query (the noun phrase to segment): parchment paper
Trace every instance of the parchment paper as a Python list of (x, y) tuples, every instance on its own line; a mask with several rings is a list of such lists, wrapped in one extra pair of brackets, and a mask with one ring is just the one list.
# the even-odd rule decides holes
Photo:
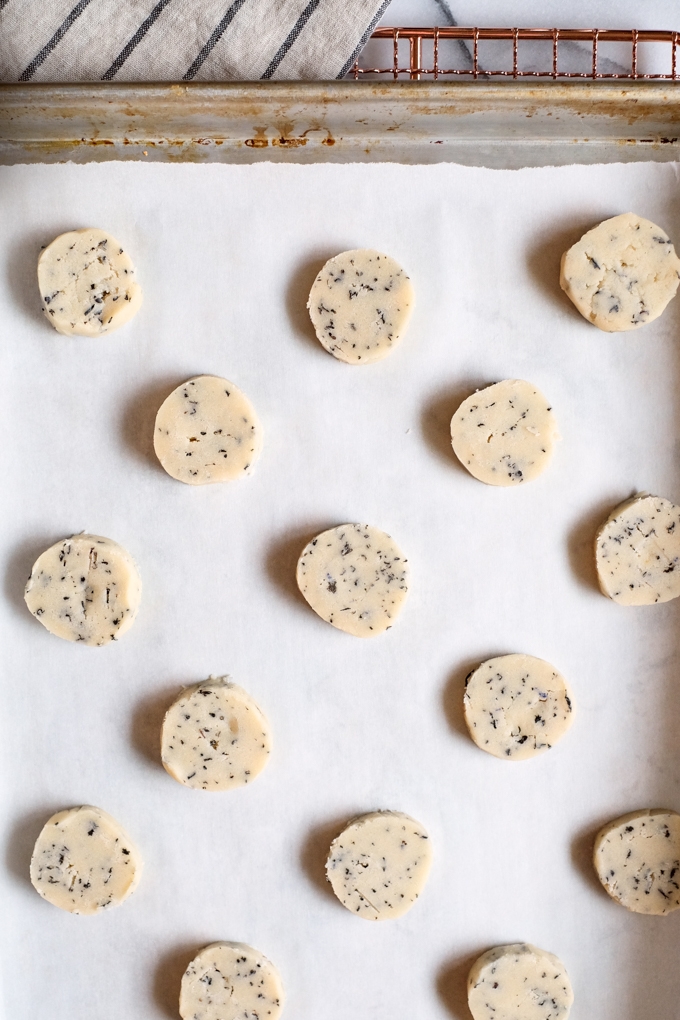
[[(604, 821), (641, 806), (680, 808), (679, 604), (627, 610), (597, 592), (590, 547), (596, 527), (614, 505), (638, 489), (680, 500), (678, 298), (656, 322), (628, 335), (605, 335), (581, 318), (558, 289), (559, 254), (599, 219), (631, 209), (663, 225), (680, 242), (677, 166), (652, 163), (500, 172), (451, 166), (211, 166), (113, 164), (0, 167), (0, 309), (3, 392), (2, 631), (2, 966), (6, 1020), (148, 1020), (175, 1016), (180, 976), (197, 948), (215, 939), (245, 940), (274, 960), (286, 984), (288, 1020), (436, 1020), (466, 1016), (465, 979), (471, 960), (492, 945), (527, 940), (561, 956), (576, 988), (573, 1020), (671, 1020), (680, 1017), (680, 912), (665, 919), (630, 915), (602, 892), (589, 865), (592, 835)], [(118, 643), (96, 650), (60, 641), (41, 628), (22, 605), (23, 584), (38, 553), (81, 528), (113, 538), (134, 554), (144, 581), (143, 605), (134, 628)], [(271, 721), (276, 745), (270, 763), (252, 787), (224, 795), (189, 791), (173, 781), (158, 763), (158, 726), (176, 691), (211, 674), (230, 674), (255, 697)], [(295, 592), (296, 555), (314, 532), (347, 521), (369, 522), (393, 535), (410, 559), (413, 591), (394, 629), (372, 640), (353, 639), (319, 620)], [(304, 305), (316, 272), (330, 254), (364, 245), (395, 256), (412, 275), (418, 302), (408, 335), (387, 361), (357, 368), (334, 361), (313, 338)], [(174, 482), (156, 463), (151, 446), (154, 413), (172, 387), (200, 372), (223, 375), (247, 392), (264, 423), (265, 449), (252, 479), (197, 489)], [(536, 761), (506, 764), (480, 752), (467, 737), (460, 709), (464, 676), (486, 656), (522, 650), (553, 662), (574, 687), (577, 721), (562, 743)], [(40, 899), (28, 883), (30, 848), (52, 811), (81, 803), (96, 803), (120, 820), (143, 851), (146, 874), (132, 898), (112, 913), (85, 919), (64, 914)], [(351, 916), (323, 885), (323, 863), (330, 840), (350, 816), (380, 807), (407, 811), (427, 827), (436, 859), (423, 899), (402, 920), (374, 925)], [(145, 296), (143, 310), (126, 328), (102, 340), (60, 338), (41, 317), (34, 271), (40, 247), (65, 229), (90, 225), (105, 227), (134, 255)], [(477, 386), (507, 377), (528, 378), (551, 399), (564, 439), (541, 479), (514, 490), (489, 488), (466, 474), (449, 450), (448, 421), (459, 402)]]

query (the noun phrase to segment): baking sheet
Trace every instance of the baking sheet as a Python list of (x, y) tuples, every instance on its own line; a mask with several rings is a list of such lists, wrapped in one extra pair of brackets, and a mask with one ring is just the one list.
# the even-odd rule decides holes
[(282, 82), (150, 84), (100, 83), (52, 85), (25, 83), (0, 86), (0, 164), (109, 161), (254, 163), (387, 162), (426, 164), (445, 162), (502, 169), (554, 165), (610, 163), (646, 160), (677, 161), (679, 151), (680, 91), (671, 83), (644, 81), (511, 81), (462, 82), (442, 78), (438, 81)]
[[(525, 939), (560, 955), (577, 993), (572, 1020), (680, 1017), (680, 912), (665, 919), (630, 915), (602, 892), (588, 864), (592, 836), (603, 821), (641, 806), (680, 808), (679, 604), (624, 610), (596, 591), (590, 544), (597, 525), (615, 503), (641, 488), (680, 501), (678, 422), (678, 299), (657, 322), (629, 335), (605, 335), (582, 320), (558, 290), (559, 254), (595, 221), (632, 208), (680, 238), (677, 166), (647, 164), (502, 171), (457, 167), (116, 165), (0, 167), (3, 457), (2, 752), (2, 995), (6, 1020), (143, 1020), (175, 1016), (180, 976), (196, 949), (218, 938), (250, 942), (276, 962), (287, 988), (286, 1017), (308, 1020), (466, 1017), (465, 976), (474, 957), (495, 944)], [(119, 643), (93, 650), (59, 641), (36, 624), (23, 605), (22, 588), (34, 559), (48, 544), (81, 529), (109, 536), (127, 547), (139, 564), (145, 591), (137, 623)], [(158, 763), (157, 732), (164, 710), (179, 686), (227, 672), (256, 698), (272, 723), (275, 742), (271, 763), (251, 788), (222, 795), (190, 791), (173, 782)], [(293, 566), (311, 534), (344, 521), (366, 521), (391, 533), (411, 560), (413, 589), (395, 628), (372, 641), (353, 639), (318, 620), (296, 594)], [(397, 257), (413, 277), (418, 303), (407, 338), (385, 362), (356, 369), (333, 360), (312, 337), (304, 306), (310, 284), (327, 256), (359, 245), (377, 247)], [(154, 412), (172, 387), (199, 372), (225, 375), (249, 394), (264, 424), (265, 448), (252, 479), (195, 490), (170, 480), (155, 462), (151, 443)], [(506, 764), (480, 752), (466, 736), (461, 711), (463, 680), (471, 664), (508, 651), (525, 651), (552, 661), (573, 685), (578, 717), (564, 741), (536, 761)], [(141, 886), (123, 907), (93, 919), (65, 915), (40, 899), (27, 882), (31, 844), (52, 811), (82, 802), (98, 804), (123, 822), (147, 861)], [(330, 840), (349, 816), (378, 808), (405, 810), (427, 826), (436, 860), (422, 900), (399, 922), (370, 925), (343, 909), (323, 884), (323, 861)], [(131, 325), (101, 341), (60, 338), (41, 318), (34, 274), (39, 248), (64, 229), (101, 225), (124, 243), (137, 263), (146, 303)], [(528, 378), (552, 400), (563, 437), (550, 468), (538, 481), (512, 491), (485, 487), (463, 472), (449, 449), (448, 422), (459, 401), (476, 387), (506, 377)]]

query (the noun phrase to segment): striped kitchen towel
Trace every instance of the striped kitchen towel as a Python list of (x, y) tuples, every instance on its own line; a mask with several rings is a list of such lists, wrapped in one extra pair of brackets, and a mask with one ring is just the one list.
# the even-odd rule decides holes
[(345, 76), (391, 0), (76, 0), (0, 0), (0, 81), (7, 82), (119, 81), (329, 80)]

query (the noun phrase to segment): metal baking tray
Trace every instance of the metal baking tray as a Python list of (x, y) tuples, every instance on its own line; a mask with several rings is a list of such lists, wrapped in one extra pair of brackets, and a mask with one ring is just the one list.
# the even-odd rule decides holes
[[(350, 72), (350, 81), (322, 83), (267, 83), (27, 84), (0, 85), (0, 163), (123, 160), (214, 162), (372, 162), (433, 163), (447, 161), (498, 168), (639, 160), (676, 160), (680, 141), (680, 93), (677, 89), (680, 33), (628, 30), (442, 28), (379, 28)], [(605, 59), (604, 52), (615, 45), (618, 64)], [(570, 47), (570, 68), (563, 66), (564, 47)], [(574, 70), (574, 53), (580, 60), (580, 70)]]
[[(411, 63), (397, 72), (410, 80), (363, 80), (326, 83), (30, 84), (0, 85), (0, 164), (77, 162), (117, 160), (247, 163), (382, 162), (421, 164), (447, 162), (499, 168), (680, 159), (680, 92), (673, 81), (608, 79), (539, 81), (511, 75), (501, 82), (485, 71), (475, 80), (417, 80), (433, 73), (423, 64), (422, 49), (409, 42)], [(465, 1016), (464, 983), (470, 959), (442, 971), (437, 986), (444, 1007), (453, 1017)], [(642, 976), (639, 989), (631, 992), (630, 1020), (663, 1020), (645, 1011), (646, 987), (652, 972)], [(597, 520), (585, 521), (570, 540), (570, 556), (580, 564)], [(590, 875), (588, 859), (593, 833), (589, 830), (576, 838), (570, 850), (579, 870)], [(156, 997), (174, 1001), (174, 983), (169, 995), (162, 987)], [(166, 966), (175, 982), (177, 965), (173, 958)], [(679, 1012), (662, 1019), (677, 1020)]]
[(121, 160), (145, 160), (250, 163), (261, 161), (290, 162), (374, 162), (433, 163), (447, 161), (498, 168), (642, 160), (670, 161), (680, 159), (680, 90), (674, 84), (640, 81), (613, 84), (601, 82), (411, 82), (364, 81), (325, 83), (17, 85), (0, 85), (0, 163)]

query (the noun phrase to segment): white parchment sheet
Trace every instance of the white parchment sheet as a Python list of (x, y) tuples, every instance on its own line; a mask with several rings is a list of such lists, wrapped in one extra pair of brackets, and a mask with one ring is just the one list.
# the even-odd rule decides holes
[[(679, 605), (621, 608), (597, 593), (591, 545), (596, 527), (617, 502), (642, 489), (680, 501), (680, 298), (657, 321), (634, 333), (606, 335), (582, 320), (558, 288), (559, 255), (595, 222), (630, 209), (659, 223), (680, 242), (678, 171), (673, 165), (639, 164), (500, 172), (451, 166), (108, 165), (0, 167), (0, 310), (3, 393), (2, 628), (2, 967), (4, 1020), (150, 1020), (176, 1016), (180, 975), (198, 947), (218, 939), (246, 941), (274, 960), (286, 984), (288, 1020), (442, 1020), (467, 1017), (465, 978), (472, 959), (492, 945), (527, 940), (561, 956), (576, 988), (573, 1020), (676, 1020), (680, 1015), (680, 913), (662, 919), (630, 915), (603, 893), (589, 866), (591, 839), (602, 822), (642, 806), (680, 807)], [(36, 556), (52, 542), (83, 529), (113, 538), (134, 554), (144, 582), (137, 624), (120, 642), (97, 650), (60, 641), (38, 625), (22, 603), (23, 586)], [(251, 787), (224, 795), (191, 791), (174, 782), (158, 763), (158, 729), (164, 710), (179, 688), (227, 672), (254, 696), (271, 721), (275, 745), (269, 766)], [(353, 639), (319, 620), (296, 593), (293, 570), (303, 543), (323, 528), (356, 520), (392, 534), (411, 561), (412, 591), (395, 628), (374, 640)], [(364, 245), (396, 256), (413, 278), (418, 302), (407, 337), (386, 361), (352, 368), (331, 358), (313, 337), (304, 304), (316, 272), (330, 254)], [(534, 761), (507, 764), (483, 753), (466, 737), (461, 708), (464, 676), (482, 658), (520, 650), (550, 660), (572, 684), (577, 712), (573, 729), (553, 750)], [(246, 392), (262, 419), (266, 445), (252, 478), (195, 489), (170, 479), (155, 461), (151, 444), (155, 411), (172, 387), (201, 372), (226, 376)], [(98, 804), (124, 824), (146, 859), (143, 881), (129, 901), (108, 915), (75, 918), (42, 901), (27, 881), (30, 850), (43, 823), (54, 810), (82, 803)], [(351, 916), (323, 884), (323, 863), (330, 840), (349, 816), (380, 808), (407, 811), (430, 831), (435, 863), (423, 897), (403, 920), (375, 924)], [(134, 322), (102, 340), (59, 337), (41, 317), (34, 268), (41, 246), (66, 229), (94, 225), (108, 229), (133, 254), (146, 299)], [(548, 472), (523, 488), (486, 487), (465, 473), (451, 453), (447, 425), (460, 400), (479, 385), (509, 377), (527, 378), (551, 398), (563, 437)]]

